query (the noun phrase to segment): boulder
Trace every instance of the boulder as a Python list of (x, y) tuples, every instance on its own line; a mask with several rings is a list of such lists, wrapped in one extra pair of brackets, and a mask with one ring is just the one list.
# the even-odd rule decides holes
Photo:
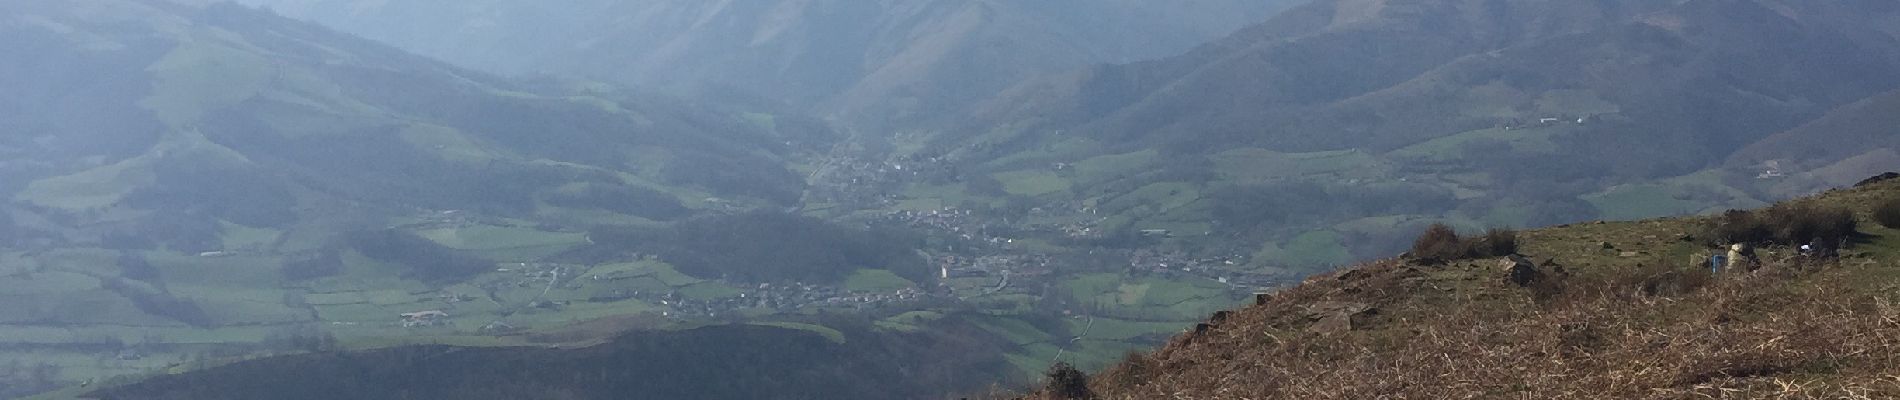
[(1314, 324), (1309, 327), (1309, 331), (1325, 335), (1329, 335), (1351, 331), (1353, 329), (1350, 316), (1344, 315), (1331, 315), (1317, 320)]
[(1500, 269), (1505, 273), (1506, 281), (1521, 287), (1528, 287), (1532, 284), (1545, 278), (1546, 274), (1541, 270), (1530, 260), (1522, 257), (1509, 257), (1499, 260)]
[(1307, 317), (1314, 322), (1308, 329), (1309, 331), (1322, 334), (1330, 334), (1346, 332), (1354, 329), (1353, 319), (1358, 316), (1376, 313), (1376, 309), (1369, 304), (1356, 302), (1316, 302), (1306, 307)]
[(1217, 311), (1211, 315), (1209, 319), (1209, 323), (1218, 325), (1219, 324), (1224, 323), (1227, 319), (1231, 317), (1232, 313), (1231, 311)]

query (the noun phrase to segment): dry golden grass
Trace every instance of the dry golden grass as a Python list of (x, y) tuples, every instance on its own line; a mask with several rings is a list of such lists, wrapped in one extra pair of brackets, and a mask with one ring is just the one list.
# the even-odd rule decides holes
[[(1390, 259), (1319, 277), (1277, 294), (1268, 303), (1239, 309), (1205, 329), (1185, 333), (1151, 354), (1137, 355), (1088, 379), (1091, 392), (1101, 399), (1504, 399), (1900, 398), (1900, 261), (1878, 249), (1895, 247), (1900, 231), (1880, 230), (1860, 239), (1871, 251), (1850, 251), (1846, 259), (1804, 262), (1769, 249), (1760, 271), (1712, 276), (1694, 262), (1683, 234), (1701, 220), (1683, 219), (1583, 225), (1526, 232), (1526, 250), (1540, 261), (1548, 257), (1567, 267), (1543, 287), (1524, 288), (1506, 283), (1495, 261), (1429, 266)], [(1846, 207), (1867, 218), (1874, 200), (1892, 195), (1900, 186), (1888, 183), (1832, 193), (1816, 200)], [(1313, 310), (1340, 304), (1368, 305), (1372, 310), (1351, 314), (1349, 323), (1314, 329), (1325, 316)], [(1050, 393), (1036, 392), (1029, 398), (1049, 398)]]

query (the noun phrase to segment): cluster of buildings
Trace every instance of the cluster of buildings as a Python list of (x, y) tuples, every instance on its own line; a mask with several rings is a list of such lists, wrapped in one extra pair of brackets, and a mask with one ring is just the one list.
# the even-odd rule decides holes
[(1500, 124), (1504, 130), (1512, 130), (1563, 124), (1570, 124), (1574, 123), (1579, 125), (1588, 124), (1591, 118), (1590, 116), (1575, 116), (1557, 115), (1538, 118), (1534, 123), (1523, 119), (1513, 119)]
[(934, 256), (931, 263), (939, 272), (939, 277), (946, 279), (956, 278), (996, 276), (1006, 272), (1021, 276), (1038, 276), (1052, 273), (1051, 256), (1044, 254), (1020, 252), (1007, 253), (978, 256), (954, 255), (956, 254)]
[(1286, 278), (1269, 274), (1239, 271), (1235, 268), (1246, 263), (1245, 256), (1239, 254), (1205, 257), (1196, 257), (1178, 250), (1137, 249), (1129, 254), (1129, 272), (1155, 274), (1168, 277), (1185, 276), (1193, 276), (1213, 280), (1227, 284), (1235, 290), (1246, 291), (1269, 288), (1284, 282)]

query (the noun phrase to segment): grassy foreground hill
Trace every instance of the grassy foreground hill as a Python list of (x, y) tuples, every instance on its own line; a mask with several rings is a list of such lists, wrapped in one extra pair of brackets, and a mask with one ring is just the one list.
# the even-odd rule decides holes
[(1382, 260), (1315, 277), (1248, 307), (1221, 313), (1150, 354), (1137, 354), (1089, 379), (1070, 372), (1030, 397), (1129, 399), (1168, 398), (1340, 398), (1888, 398), (1900, 395), (1900, 297), (1900, 231), (1872, 223), (1873, 209), (1900, 196), (1900, 183), (1885, 180), (1783, 204), (1852, 210), (1859, 227), (1838, 259), (1803, 258), (1786, 246), (1759, 247), (1760, 270), (1712, 274), (1703, 260), (1714, 251), (1701, 236), (1720, 216), (1568, 225), (1519, 233), (1519, 250), (1542, 278), (1525, 286), (1511, 283), (1508, 270), (1521, 263), (1484, 259), (1430, 265), (1408, 258)]

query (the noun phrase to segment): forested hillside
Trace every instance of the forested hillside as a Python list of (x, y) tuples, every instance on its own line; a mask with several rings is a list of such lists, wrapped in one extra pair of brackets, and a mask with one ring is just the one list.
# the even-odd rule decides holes
[[(1393, 240), (1434, 221), (1467, 227), (1534, 226), (1599, 218), (1640, 218), (1750, 207), (1849, 182), (1882, 169), (1895, 128), (1877, 116), (1890, 114), (1889, 93), (1900, 86), (1899, 8), (1885, 2), (1713, 1), (1326, 1), (1310, 2), (1180, 56), (1146, 62), (1103, 65), (1030, 80), (986, 102), (972, 117), (929, 138), (900, 137), (897, 141), (962, 177), (967, 194), (1029, 197), (1032, 204), (1109, 215), (1097, 228), (1210, 233), (1274, 266), (1322, 267), (1391, 252)], [(1384, 202), (1395, 191), (1417, 201)], [(941, 190), (920, 184), (919, 198)], [(1285, 212), (1305, 220), (1271, 218)]]

